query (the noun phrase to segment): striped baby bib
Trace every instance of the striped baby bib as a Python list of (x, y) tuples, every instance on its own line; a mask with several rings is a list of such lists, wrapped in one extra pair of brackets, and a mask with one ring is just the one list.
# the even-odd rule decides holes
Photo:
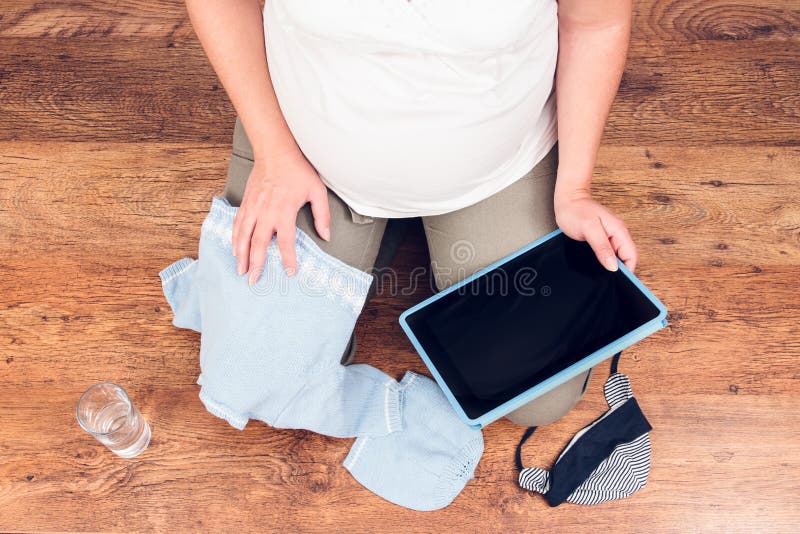
[(620, 352), (613, 357), (610, 375), (604, 386), (604, 394), (609, 407), (607, 412), (576, 434), (561, 453), (550, 471), (535, 467), (523, 467), (521, 459), (521, 447), (535, 431), (536, 427), (527, 428), (516, 450), (516, 462), (519, 473), (519, 485), (524, 489), (543, 494), (550, 506), (557, 506), (565, 501), (576, 504), (591, 505), (627, 497), (645, 487), (650, 468), (651, 448), (649, 433), (652, 428), (642, 412), (632, 392), (629, 377), (616, 371)]

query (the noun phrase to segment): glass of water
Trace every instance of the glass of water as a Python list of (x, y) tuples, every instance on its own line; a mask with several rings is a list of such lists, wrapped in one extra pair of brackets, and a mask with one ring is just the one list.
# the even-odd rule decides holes
[(102, 382), (92, 386), (83, 393), (78, 402), (76, 414), (80, 426), (116, 454), (124, 458), (132, 458), (138, 455), (148, 447), (152, 433), (147, 422), (132, 403), (127, 393), (122, 387), (110, 382)]

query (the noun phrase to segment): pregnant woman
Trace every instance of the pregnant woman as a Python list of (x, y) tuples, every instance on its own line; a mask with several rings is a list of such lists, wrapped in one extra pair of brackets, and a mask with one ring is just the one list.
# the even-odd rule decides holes
[[(588, 241), (602, 265), (616, 270), (616, 255), (632, 270), (637, 262), (637, 250), (622, 220), (591, 197), (590, 183), (603, 129), (624, 68), (631, 21), (631, 0), (315, 0), (267, 0), (262, 10), (258, 0), (186, 0), (196, 33), (237, 112), (225, 197), (238, 209), (233, 231), (233, 250), (240, 272), (254, 284), (263, 268), (268, 244), (275, 236), (286, 272), (291, 276), (297, 268), (294, 248), (295, 226), (309, 234), (325, 252), (360, 270), (373, 270), (389, 219), (422, 217), (435, 283), (441, 290), (558, 227), (574, 239)], [(508, 418), (521, 425), (540, 426), (564, 416), (584, 394), (590, 370), (511, 413)], [(342, 362), (348, 364), (355, 346), (353, 341)]]

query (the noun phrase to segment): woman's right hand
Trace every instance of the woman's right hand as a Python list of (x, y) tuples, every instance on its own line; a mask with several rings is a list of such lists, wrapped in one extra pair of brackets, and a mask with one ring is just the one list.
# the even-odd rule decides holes
[(320, 237), (326, 241), (330, 239), (330, 218), (327, 193), (327, 189), (315, 170), (299, 149), (272, 156), (268, 159), (256, 157), (253, 168), (249, 176), (241, 203), (233, 224), (233, 253), (237, 260), (237, 269), (239, 274), (249, 273), (248, 282), (252, 285), (257, 281), (263, 269), (267, 248), (275, 234), (284, 268), (289, 276), (293, 276), (297, 268), (294, 248), (297, 213), (305, 203), (310, 202), (316, 230)]

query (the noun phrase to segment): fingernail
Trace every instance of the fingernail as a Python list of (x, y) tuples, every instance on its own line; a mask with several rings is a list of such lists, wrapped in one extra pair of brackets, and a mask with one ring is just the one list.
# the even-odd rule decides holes
[(321, 235), (321, 236), (325, 241), (329, 241), (330, 239), (330, 231), (329, 227), (322, 228)]
[(244, 269), (242, 263), (237, 263), (237, 273), (240, 275), (244, 274)]
[(248, 278), (248, 284), (252, 286), (254, 284), (255, 284), (258, 278), (258, 276), (254, 274), (250, 274), (252, 275)]
[(291, 267), (289, 267), (285, 269), (286, 274), (290, 277), (293, 277), (295, 274), (295, 269)]
[(617, 260), (615, 256), (608, 256), (606, 259), (605, 264), (607, 269), (613, 272), (617, 271), (618, 269), (618, 264)]

